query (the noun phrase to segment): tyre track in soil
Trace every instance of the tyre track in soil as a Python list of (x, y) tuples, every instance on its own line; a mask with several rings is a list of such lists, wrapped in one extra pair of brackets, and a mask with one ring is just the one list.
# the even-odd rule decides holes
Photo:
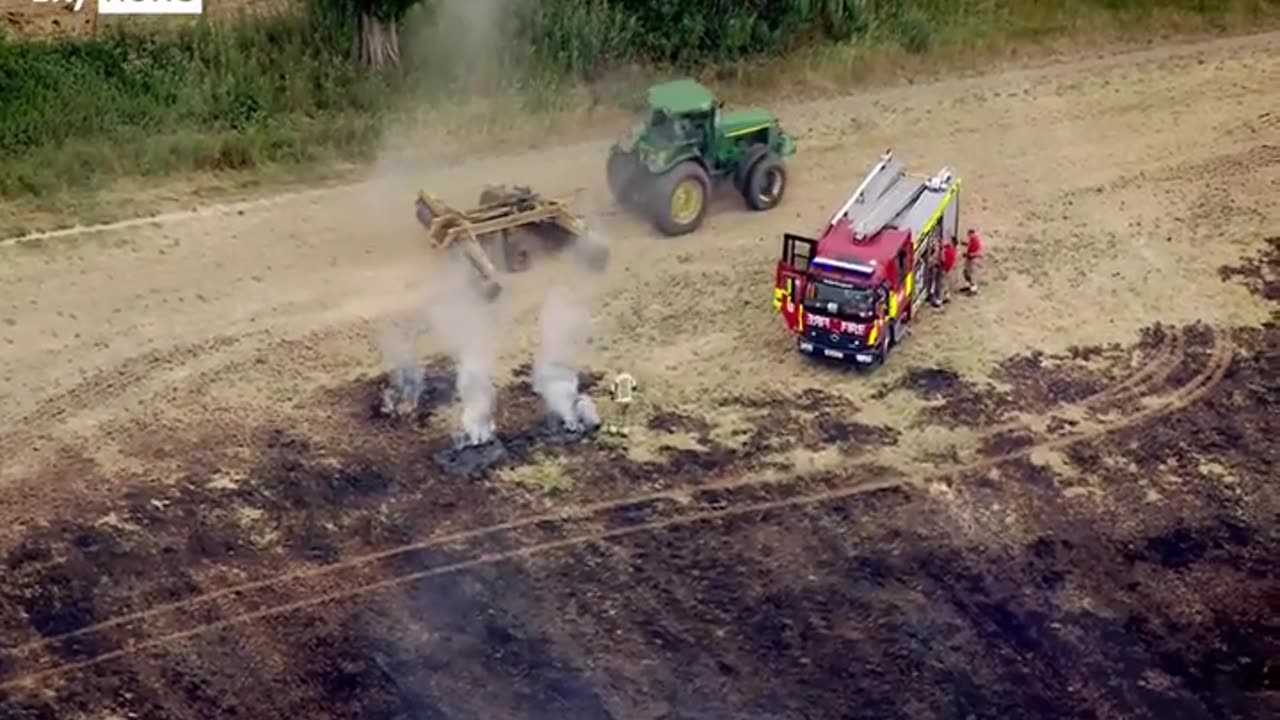
[[(1041, 418), (1072, 408), (1098, 410), (1100, 405), (1106, 402), (1116, 402), (1141, 392), (1150, 385), (1163, 382), (1183, 360), (1184, 340), (1181, 332), (1164, 334), (1155, 350), (1139, 369), (1107, 387), (1074, 403), (1040, 414)], [(983, 428), (983, 436), (990, 436), (1026, 427), (1036, 416), (1027, 416)]]
[(1099, 404), (1109, 401), (1117, 401), (1139, 392), (1149, 384), (1163, 382), (1173, 371), (1184, 357), (1184, 335), (1178, 331), (1164, 335), (1158, 349), (1141, 369), (1113, 385), (1083, 400), (1079, 405), (1086, 408), (1096, 410)]
[(81, 411), (88, 407), (121, 398), (134, 388), (148, 382), (167, 384), (164, 376), (174, 374), (201, 362), (214, 360), (247, 344), (250, 349), (262, 337), (271, 334), (267, 329), (236, 334), (219, 335), (203, 341), (181, 345), (167, 350), (148, 352), (96, 371), (67, 389), (45, 399), (36, 408), (17, 416), (0, 416), (0, 425), (17, 428), (0, 434), (0, 450), (29, 447), (31, 438), (42, 434), (51, 425), (65, 420), (71, 413)]
[[(1039, 450), (1053, 450), (1120, 431), (1186, 408), (1208, 394), (1228, 373), (1234, 357), (1234, 347), (1218, 337), (1203, 366), (1186, 384), (1162, 397), (1156, 404), (1100, 426), (1037, 442), (996, 456), (918, 474), (855, 483), (812, 493), (729, 506), (674, 517), (535, 542), (515, 548), (484, 552), (471, 558), (312, 595), (293, 601), (241, 612), (213, 621), (189, 624), (185, 629), (128, 643), (122, 647), (79, 660), (25, 673), (0, 682), (0, 690), (35, 684), (43, 680), (239, 625), (350, 599), (413, 582), (519, 558), (525, 558), (577, 546), (658, 531), (668, 528), (833, 501), (890, 489), (923, 488), (928, 483), (992, 468), (1006, 462), (1026, 457)], [(791, 478), (787, 480), (761, 478), (683, 490), (673, 490), (605, 502), (579, 508), (575, 518), (557, 514), (525, 519), (435, 538), (398, 551), (386, 550), (377, 559), (461, 542), (505, 531), (530, 529), (563, 533), (564, 522), (589, 520), (602, 510), (620, 510), (630, 505), (667, 500), (681, 505), (698, 504), (702, 495), (723, 501), (718, 494), (727, 490), (796, 485), (816, 478)], [(10, 654), (23, 648), (34, 649), (73, 637), (131, 622), (123, 617), (71, 633), (6, 651)], [(224, 589), (217, 597), (244, 592)], [(258, 587), (280, 581), (276, 579), (261, 581)]]
[(34, 408), (22, 414), (0, 416), (0, 453), (10, 454), (31, 448), (34, 440), (48, 437), (51, 428), (90, 408), (121, 400), (133, 393), (138, 402), (145, 402), (178, 385), (190, 385), (230, 372), (254, 366), (263, 356), (295, 343), (308, 344), (357, 332), (368, 320), (362, 318), (335, 323), (319, 322), (319, 326), (295, 334), (268, 328), (216, 335), (205, 340), (140, 354), (98, 369), (69, 387), (45, 398)]
[[(687, 502), (691, 493), (728, 492), (755, 487), (785, 485), (792, 481), (804, 481), (804, 477), (782, 478), (757, 477), (745, 479), (725, 480), (688, 489), (674, 489), (619, 498), (612, 498), (577, 506), (567, 506), (554, 512), (518, 518), (507, 522), (435, 536), (419, 541), (355, 556), (319, 567), (289, 572), (225, 587), (180, 600), (125, 614), (71, 631), (9, 648), (0, 648), (0, 655), (22, 655), (62, 642), (123, 625), (136, 623), (168, 613), (187, 611), (222, 598), (323, 576), (442, 545), (447, 545), (546, 523), (583, 519), (601, 513), (664, 501)], [(1172, 332), (1163, 336), (1155, 351), (1141, 368), (1110, 386), (1067, 407), (1093, 406), (1107, 399), (1121, 399), (1165, 380), (1186, 358), (1181, 355), (1183, 344), (1181, 332)], [(1031, 417), (986, 429), (983, 435), (990, 436), (1017, 427), (1024, 427)]]

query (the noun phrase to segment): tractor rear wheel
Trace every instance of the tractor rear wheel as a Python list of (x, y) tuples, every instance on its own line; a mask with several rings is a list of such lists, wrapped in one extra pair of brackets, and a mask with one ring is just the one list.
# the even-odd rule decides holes
[(751, 167), (747, 175), (745, 185), (742, 189), (745, 201), (752, 210), (761, 211), (772, 209), (781, 201), (785, 192), (787, 175), (781, 160), (776, 154), (771, 152), (766, 154)]
[(709, 198), (710, 180), (705, 170), (693, 161), (686, 161), (678, 164), (653, 181), (650, 197), (650, 210), (655, 224), (660, 231), (669, 236), (682, 235), (696, 230), (704, 219)]
[(606, 172), (609, 188), (616, 202), (624, 206), (632, 204), (634, 198), (635, 184), (640, 168), (639, 163), (633, 155), (615, 149), (611, 152), (607, 162)]

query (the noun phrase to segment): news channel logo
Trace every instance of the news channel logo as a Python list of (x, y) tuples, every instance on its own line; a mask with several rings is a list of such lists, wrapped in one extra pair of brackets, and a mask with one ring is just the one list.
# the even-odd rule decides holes
[[(203, 0), (97, 0), (97, 14), (102, 15), (201, 15), (203, 11)], [(81, 11), (88, 0), (32, 0), (36, 4), (63, 5), (72, 5), (75, 11)]]

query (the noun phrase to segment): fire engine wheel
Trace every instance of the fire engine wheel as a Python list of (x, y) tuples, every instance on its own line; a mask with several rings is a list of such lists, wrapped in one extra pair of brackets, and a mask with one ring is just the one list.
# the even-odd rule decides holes
[(710, 185), (710, 180), (705, 171), (695, 163), (688, 161), (677, 165), (655, 180), (651, 200), (651, 211), (656, 225), (660, 231), (669, 236), (681, 235), (694, 231), (700, 226), (705, 215)]
[(876, 356), (874, 367), (882, 367), (887, 361), (892, 345), (892, 344), (887, 336), (881, 343)]
[(752, 166), (747, 176), (745, 185), (742, 189), (745, 201), (752, 210), (760, 211), (769, 210), (777, 206), (782, 199), (785, 192), (787, 178), (785, 169), (780, 158), (771, 152), (766, 154)]

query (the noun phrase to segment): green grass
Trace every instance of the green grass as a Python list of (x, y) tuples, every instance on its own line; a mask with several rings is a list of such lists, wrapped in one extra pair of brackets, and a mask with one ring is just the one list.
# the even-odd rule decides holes
[[(402, 72), (378, 75), (363, 72), (353, 64), (352, 20), (331, 11), (333, 0), (309, 0), (305, 13), (217, 27), (207, 24), (147, 36), (111, 35), (75, 42), (0, 42), (0, 199), (25, 202), (108, 187), (125, 179), (286, 171), (371, 160), (389, 124), (419, 123), (438, 146), (479, 144), (531, 125), (540, 136), (562, 115), (588, 101), (616, 107), (652, 77), (685, 71), (715, 80), (726, 94), (828, 92), (907, 70), (983, 62), (1010, 52), (1052, 44), (1273, 27), (1280, 21), (1280, 0), (651, 0), (645, 3), (598, 0), (545, 0), (521, 3), (520, 12), (470, 20), (488, 29), (484, 42), (466, 38), (467, 5), (425, 7), (407, 20)], [(487, 98), (487, 110), (477, 110), (476, 97)]]
[(392, 86), (384, 79), (362, 73), (349, 62), (349, 48), (337, 38), (327, 38), (323, 27), (311, 16), (280, 16), (226, 30), (200, 24), (161, 36), (115, 35), (79, 42), (0, 42), (0, 196), (9, 197), (99, 186), (103, 181), (124, 175), (161, 176), (176, 172), (235, 170), (276, 163), (294, 164), (366, 156), (376, 142), (379, 115), (387, 106)]

